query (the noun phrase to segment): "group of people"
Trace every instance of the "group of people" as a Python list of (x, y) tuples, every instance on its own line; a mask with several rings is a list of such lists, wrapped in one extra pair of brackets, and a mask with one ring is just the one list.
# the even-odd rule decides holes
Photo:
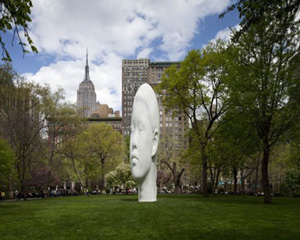
[[(1, 201), (1, 202), (6, 200), (6, 195), (4, 191), (1, 191), (0, 197)], [(18, 200), (20, 200), (20, 196), (18, 190), (15, 190), (15, 198), (16, 202)]]

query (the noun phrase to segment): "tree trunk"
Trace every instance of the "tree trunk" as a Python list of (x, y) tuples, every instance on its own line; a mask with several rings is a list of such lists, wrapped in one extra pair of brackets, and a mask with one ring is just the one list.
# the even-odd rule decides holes
[(245, 190), (245, 179), (243, 175), (241, 175), (241, 191), (244, 195), (246, 191)]
[(218, 169), (217, 171), (215, 185), (215, 189), (218, 189), (218, 185), (219, 177), (221, 171)]
[(211, 169), (213, 168), (210, 168), (211, 179), (209, 180), (211, 180), (212, 194), (213, 195), (215, 195), (215, 188), (216, 190), (215, 185), (216, 170), (216, 166), (215, 165), (212, 171)]
[(258, 173), (259, 169), (258, 171), (258, 165), (255, 170), (255, 180), (254, 191), (255, 195), (257, 193), (258, 179)]
[(21, 197), (23, 197), (24, 200), (28, 199), (26, 197), (25, 190), (23, 184), (21, 184), (20, 191), (19, 193)]
[(236, 194), (237, 196), (237, 169), (235, 166), (233, 169), (234, 184), (234, 192), (233, 190), (235, 196)]
[(176, 177), (178, 178), (174, 181), (175, 185), (175, 194), (180, 194), (181, 192), (180, 182), (180, 178)]
[(181, 189), (180, 180), (182, 175), (185, 170), (185, 168), (182, 168), (180, 172), (175, 171), (177, 170), (177, 163), (175, 162), (173, 162), (173, 168), (172, 170), (173, 180), (175, 187), (175, 194), (179, 194), (181, 193)]
[(203, 152), (202, 154), (205, 156), (202, 156), (203, 163), (202, 164), (202, 178), (203, 176), (202, 183), (202, 195), (205, 199), (206, 198), (210, 195), (208, 194), (207, 177), (207, 165), (206, 156), (204, 155), (205, 153)]
[(104, 175), (103, 171), (101, 174), (100, 187), (99, 185), (101, 192), (103, 191), (105, 186), (104, 187), (105, 184)]
[(268, 167), (270, 151), (268, 144), (267, 147), (265, 144), (264, 148), (262, 164), (262, 184), (264, 195), (264, 203), (268, 204), (271, 203), (271, 197), (269, 181), (268, 174)]
[(102, 169), (101, 174), (100, 187), (101, 193), (103, 191), (105, 186), (104, 171), (104, 160), (101, 160), (101, 169), (102, 167), (101, 171)]
[(73, 168), (74, 168), (75, 172), (77, 176), (77, 178), (79, 182), (81, 189), (84, 188), (82, 179), (81, 178), (79, 171), (76, 166), (75, 161), (74, 159), (71, 159)]

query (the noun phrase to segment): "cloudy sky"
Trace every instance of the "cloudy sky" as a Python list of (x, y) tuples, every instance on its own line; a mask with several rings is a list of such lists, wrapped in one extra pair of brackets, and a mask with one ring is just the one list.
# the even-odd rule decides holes
[[(100, 103), (107, 103), (116, 110), (121, 110), (121, 59), (150, 58), (151, 61), (178, 61), (183, 59), (189, 50), (196, 48), (201, 48), (210, 41), (218, 37), (227, 39), (230, 33), (229, 28), (239, 23), (238, 14), (234, 12), (226, 15), (224, 19), (219, 19), (217, 15), (229, 6), (233, 0), (88, 0), (33, 0), (32, 19), (30, 26), (30, 34), (40, 54), (31, 53), (24, 56), (16, 43), (13, 48), (9, 47), (14, 67), (18, 73), (33, 81), (50, 84), (54, 91), (59, 86), (65, 89), (66, 100), (72, 103), (76, 103), (76, 94), (78, 87), (84, 76), (85, 56), (87, 47), (89, 55), (90, 77), (96, 87), (97, 99)], [(10, 43), (11, 37), (9, 32), (4, 38)]]

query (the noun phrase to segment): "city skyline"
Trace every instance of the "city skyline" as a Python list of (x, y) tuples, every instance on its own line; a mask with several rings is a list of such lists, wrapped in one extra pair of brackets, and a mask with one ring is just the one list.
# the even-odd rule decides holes
[(90, 75), (95, 87), (98, 101), (102, 104), (107, 104), (115, 110), (121, 110), (122, 59), (132, 59), (147, 58), (151, 61), (181, 61), (191, 49), (200, 48), (218, 37), (228, 39), (230, 32), (229, 27), (235, 27), (240, 21), (236, 12), (226, 15), (224, 19), (219, 19), (218, 15), (228, 7), (233, 1), (221, 1), (216, 0), (206, 1), (185, 1), (181, 0), (171, 1), (112, 1), (90, 2), (86, 4), (80, 1), (58, 1), (44, 2), (33, 0), (32, 17), (29, 32), (40, 54), (30, 53), (24, 56), (16, 41), (11, 48), (12, 33), (8, 33), (4, 36), (13, 61), (13, 67), (18, 73), (28, 79), (42, 84), (48, 83), (53, 91), (59, 86), (65, 89), (66, 102), (76, 103), (76, 94), (78, 86), (84, 77), (85, 55), (86, 48), (89, 48), (89, 57)]

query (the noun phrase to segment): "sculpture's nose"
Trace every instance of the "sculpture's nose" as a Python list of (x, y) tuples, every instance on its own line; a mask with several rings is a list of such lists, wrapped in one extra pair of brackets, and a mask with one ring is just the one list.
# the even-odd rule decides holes
[(135, 131), (132, 131), (131, 134), (131, 144), (132, 150), (137, 149), (137, 139)]

